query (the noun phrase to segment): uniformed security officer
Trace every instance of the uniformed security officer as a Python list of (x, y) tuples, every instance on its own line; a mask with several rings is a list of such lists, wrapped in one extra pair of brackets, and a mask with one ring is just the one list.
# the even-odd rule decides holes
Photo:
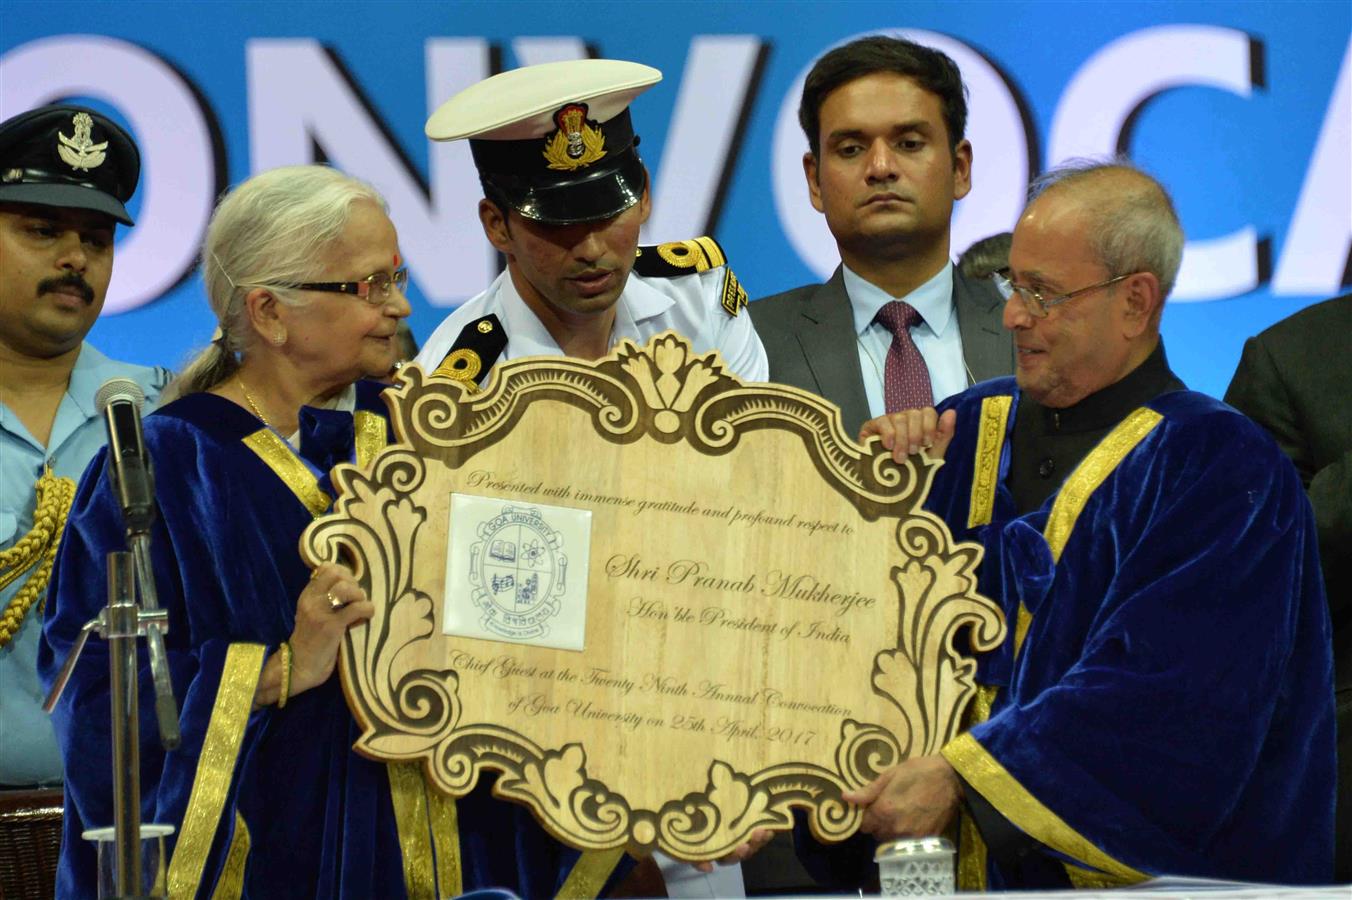
[(426, 133), (434, 140), (468, 139), (485, 194), (477, 209), (487, 239), (506, 259), (506, 270), (481, 294), (471, 299), (449, 316), (427, 342), (417, 361), (425, 368), (481, 382), (495, 361), (534, 355), (565, 355), (595, 360), (607, 354), (623, 338), (643, 344), (651, 336), (671, 328), (689, 339), (697, 353), (720, 350), (732, 373), (750, 382), (768, 378), (766, 354), (743, 308), (747, 299), (716, 241), (708, 237), (651, 247), (638, 247), (639, 230), (650, 214), (649, 175), (640, 157), (628, 107), (632, 100), (662, 78), (658, 70), (632, 62), (587, 59), (530, 66), (499, 74), (465, 89), (442, 105), (427, 122)]
[[(30, 110), (0, 123), (0, 791), (53, 787), (50, 797), (40, 792), (8, 796), (5, 803), (35, 809), (61, 805), (62, 761), (48, 717), (40, 708), (45, 694), (35, 669), (48, 576), (77, 479), (107, 436), (93, 399), (101, 384), (111, 378), (130, 378), (140, 385), (151, 407), (169, 372), (111, 360), (83, 340), (100, 313), (112, 274), (115, 224), (133, 225), (126, 206), (137, 186), (140, 156), (129, 134), (96, 110), (70, 105), (49, 105)], [(50, 873), (43, 872), (25, 884), (0, 882), (0, 893), (53, 892)], [(11, 818), (37, 826), (41, 816)], [(22, 845), (28, 838), (13, 831), (9, 839)], [(9, 873), (34, 872), (23, 865)]]

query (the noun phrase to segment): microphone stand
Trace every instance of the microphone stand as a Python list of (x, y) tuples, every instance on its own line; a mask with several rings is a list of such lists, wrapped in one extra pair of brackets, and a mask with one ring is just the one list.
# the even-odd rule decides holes
[(179, 746), (181, 738), (177, 705), (172, 686), (163, 636), (168, 631), (167, 616), (159, 607), (150, 558), (150, 536), (148, 530), (128, 534), (128, 539), (134, 561), (136, 582), (139, 587), (144, 625), (137, 632), (147, 638), (151, 671), (155, 692), (155, 707), (161, 742), (165, 750), (172, 751)]
[(167, 610), (141, 610), (136, 603), (136, 571), (133, 565), (133, 554), (126, 551), (112, 551), (107, 556), (108, 604), (96, 618), (86, 623), (52, 687), (43, 708), (50, 714), (64, 689), (90, 634), (96, 631), (110, 644), (109, 657), (112, 717), (114, 835), (116, 858), (116, 897), (128, 900), (142, 896), (139, 759), (137, 638), (155, 631), (162, 633), (168, 629)]
[[(138, 385), (128, 379), (112, 379), (100, 387), (96, 400), (108, 426), (109, 478), (122, 510), (128, 549), (107, 554), (108, 606), (83, 627), (43, 706), (50, 715), (66, 685), (91, 631), (96, 631), (109, 642), (114, 795), (113, 799), (117, 897), (127, 900), (142, 896), (139, 758), (138, 672), (135, 640), (142, 635), (147, 639), (159, 732), (166, 752), (178, 748), (180, 740), (177, 703), (173, 693), (163, 636), (168, 630), (168, 613), (159, 608), (150, 554), (150, 533), (155, 511), (153, 479), (144, 446), (139, 413), (143, 395)], [(138, 586), (142, 603), (137, 606)]]

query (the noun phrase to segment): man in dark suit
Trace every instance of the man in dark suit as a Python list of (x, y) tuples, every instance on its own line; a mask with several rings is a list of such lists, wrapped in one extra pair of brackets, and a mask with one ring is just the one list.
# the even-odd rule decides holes
[[(771, 380), (811, 391), (839, 405), (846, 434), (856, 435), (864, 422), (885, 412), (885, 374), (894, 333), (876, 318), (890, 300), (906, 300), (919, 314), (920, 322), (908, 328), (912, 344), (923, 359), (929, 384), (921, 406), (928, 406), (974, 383), (1014, 371), (1012, 335), (1002, 327), (1003, 299), (987, 279), (970, 279), (956, 271), (950, 259), (950, 223), (954, 202), (969, 192), (973, 149), (965, 138), (966, 104), (960, 71), (946, 54), (905, 41), (873, 35), (836, 48), (819, 59), (805, 81), (798, 115), (809, 145), (803, 164), (812, 204), (824, 214), (844, 262), (826, 283), (804, 286), (750, 303), (751, 318), (768, 356)], [(798, 863), (786, 838), (779, 838), (742, 866), (749, 893), (814, 890), (814, 884)]]
[(1334, 875), (1339, 882), (1352, 881), (1352, 386), (1352, 294), (1313, 305), (1276, 324), (1246, 342), (1240, 363), (1224, 399), (1269, 431), (1298, 469), (1314, 509), (1332, 626), (1339, 766)]
[[(826, 284), (805, 286), (751, 303), (749, 311), (769, 357), (771, 379), (815, 392), (841, 406), (844, 426), (853, 435), (867, 419), (886, 413), (888, 356), (895, 340), (908, 342), (925, 362), (919, 390), (929, 389), (926, 407), (983, 380), (1014, 371), (1013, 337), (1001, 327), (1003, 300), (989, 281), (969, 279), (954, 268), (950, 258), (950, 223), (954, 203), (971, 190), (972, 147), (965, 137), (966, 105), (961, 75), (953, 61), (941, 52), (897, 39), (873, 35), (836, 48), (820, 58), (806, 79), (798, 116), (810, 146), (803, 163), (812, 204), (825, 215), (843, 262)], [(878, 317), (892, 300), (905, 303), (908, 337)]]

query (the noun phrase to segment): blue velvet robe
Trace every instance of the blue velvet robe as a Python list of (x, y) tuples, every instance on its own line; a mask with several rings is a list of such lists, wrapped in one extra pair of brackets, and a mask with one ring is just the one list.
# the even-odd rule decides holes
[[(981, 591), (1002, 605), (1011, 635), (982, 665), (979, 680), (998, 689), (989, 716), (942, 751), (961, 776), (1008, 820), (1065, 860), (1073, 883), (1120, 882), (1163, 873), (1285, 883), (1321, 883), (1331, 877), (1334, 752), (1330, 635), (1312, 514), (1296, 473), (1266, 434), (1224, 404), (1196, 392), (1163, 393), (1112, 431), (1040, 509), (1020, 517), (1003, 482), (1010, 463), (1007, 441), (981, 440), (983, 414), (1011, 396), (1003, 434), (1010, 435), (1019, 398), (1012, 378), (983, 383), (956, 400), (958, 431), (928, 504), (950, 524), (956, 539), (982, 543)], [(987, 516), (972, 508), (983, 457), (999, 467)], [(990, 887), (1020, 887), (991, 865)]]
[[(957, 431), (926, 505), (946, 521), (956, 539), (983, 545), (979, 590), (1002, 606), (1010, 629), (1005, 643), (979, 660), (976, 724), (941, 750), (966, 783), (1014, 827), (1035, 840), (1034, 862), (1005, 865), (988, 856), (980, 833), (966, 813), (960, 830), (959, 883), (964, 888), (1016, 889), (1124, 884), (1166, 874), (1278, 883), (1325, 883), (1331, 878), (1334, 783), (1333, 693), (1329, 622), (1320, 579), (1313, 518), (1297, 474), (1267, 435), (1220, 401), (1187, 390), (1161, 394), (1104, 438), (1041, 508), (1020, 517), (1006, 483), (1018, 390), (1012, 377), (980, 384), (942, 406), (958, 410)], [(810, 846), (799, 828), (800, 852), (818, 877), (837, 884), (864, 881), (874, 872), (871, 841), (854, 839), (837, 848)]]
[[(244, 897), (393, 898), (406, 896), (405, 874), (386, 767), (350, 750), (358, 732), (336, 678), (292, 698), (286, 707), (248, 712), (261, 663), (292, 632), (296, 600), (310, 575), (296, 548), (314, 514), (243, 440), (260, 429), (260, 423), (235, 404), (211, 394), (195, 394), (171, 404), (145, 420), (146, 446), (154, 464), (159, 512), (153, 535), (154, 566), (160, 603), (169, 613), (168, 653), (181, 714), (182, 746), (166, 754), (159, 745), (148, 664), (142, 642), (140, 679), (142, 820), (178, 825), (169, 880), (186, 877), (196, 896), (209, 897), (217, 883), (241, 883)], [(53, 717), (67, 767), (67, 811), (58, 889), (62, 897), (94, 897), (95, 859), (80, 831), (113, 822), (107, 644), (93, 636)], [(120, 513), (107, 479), (106, 453), (99, 453), (80, 486), (54, 572), (39, 667), (49, 685), (82, 626), (105, 605), (105, 555), (125, 546)], [(498, 886), (529, 897), (554, 896), (579, 855), (548, 837), (525, 808), (492, 798), (488, 784), (457, 802), (464, 890)], [(303, 409), (301, 454), (327, 493), (329, 467), (352, 458), (354, 431), (351, 413)], [(223, 723), (227, 709), (240, 709), (238, 753), (222, 760), (203, 753), (214, 712)], [(375, 383), (359, 383), (357, 409), (384, 413)], [(217, 812), (203, 829), (184, 820), (212, 808), (213, 785)], [(199, 857), (201, 869), (175, 873), (175, 865)]]

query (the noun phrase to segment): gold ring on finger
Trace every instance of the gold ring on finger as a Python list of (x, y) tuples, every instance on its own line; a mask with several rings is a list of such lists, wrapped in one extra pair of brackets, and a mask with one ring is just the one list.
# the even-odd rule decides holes
[(344, 608), (346, 603), (335, 595), (331, 590), (326, 595), (331, 611), (336, 612)]

